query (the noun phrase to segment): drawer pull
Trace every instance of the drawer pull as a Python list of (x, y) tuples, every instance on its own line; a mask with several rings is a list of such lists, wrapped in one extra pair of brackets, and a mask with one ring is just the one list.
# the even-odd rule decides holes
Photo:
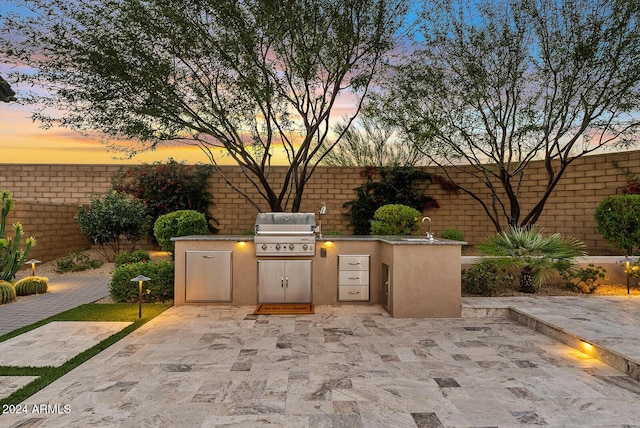
[(205, 255), (201, 257), (208, 259), (212, 259), (216, 257), (212, 255)]
[(361, 278), (359, 277), (350, 277), (347, 279), (354, 280), (358, 280)]
[(361, 293), (359, 291), (355, 292), (352, 291), (347, 294), (349, 294), (356, 295)]
[(354, 262), (356, 263), (352, 262), (347, 263), (350, 265), (355, 265), (353, 266), (357, 265), (360, 265), (360, 262)]

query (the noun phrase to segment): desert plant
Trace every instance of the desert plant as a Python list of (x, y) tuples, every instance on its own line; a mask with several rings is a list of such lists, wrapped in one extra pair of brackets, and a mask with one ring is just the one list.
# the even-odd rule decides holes
[(150, 281), (145, 282), (143, 286), (143, 299), (147, 302), (163, 302), (174, 298), (174, 264), (170, 262), (161, 261), (157, 263), (145, 262), (140, 262), (120, 265), (115, 269), (109, 285), (110, 294), (114, 301), (119, 302), (136, 302), (139, 298), (139, 291), (137, 283), (132, 282), (131, 279), (141, 275), (151, 278)]
[(624, 251), (629, 256), (633, 254), (640, 246), (640, 194), (624, 194), (609, 197), (603, 200), (596, 209), (595, 216), (599, 233), (610, 243), (616, 247)]
[(23, 278), (16, 282), (14, 286), (15, 290), (17, 296), (23, 296), (35, 294), (39, 294), (46, 293), (48, 289), (48, 278), (44, 277), (34, 276), (29, 276)]
[(410, 235), (419, 229), (420, 225), (420, 219), (421, 213), (414, 208), (400, 204), (391, 204), (380, 207), (376, 210), (371, 224), (371, 235)]
[[(121, 249), (121, 242), (123, 238), (133, 245), (145, 234), (145, 229), (149, 219), (144, 204), (139, 200), (120, 192), (112, 191), (105, 194), (102, 198), (96, 197), (92, 198), (89, 207), (80, 206), (76, 218), (82, 231), (92, 243), (99, 245), (107, 260), (112, 261), (112, 254), (117, 254)], [(107, 248), (112, 250), (111, 255)]]
[(529, 293), (533, 293), (538, 288), (546, 282), (554, 270), (560, 269), (569, 270), (572, 262), (576, 258), (586, 255), (585, 244), (574, 238), (564, 238), (560, 234), (544, 235), (536, 226), (529, 228), (511, 227), (507, 230), (482, 241), (475, 247), (486, 255), (495, 256), (494, 260), (502, 266), (520, 270), (520, 291)]
[(173, 237), (192, 235), (202, 235), (208, 233), (207, 221), (204, 214), (191, 210), (180, 210), (160, 216), (154, 224), (154, 234), (158, 243), (163, 251), (169, 251), (173, 252), (175, 247), (174, 242), (170, 240)]
[(14, 286), (9, 282), (4, 280), (0, 280), (0, 304), (8, 303), (14, 301), (16, 297), (16, 292)]
[(606, 273), (606, 269), (601, 266), (592, 264), (588, 264), (587, 268), (580, 268), (567, 271), (561, 270), (560, 273), (563, 280), (564, 280), (567, 287), (573, 290), (585, 293), (593, 293), (599, 286), (599, 280), (607, 279)]
[(0, 280), (8, 281), (13, 279), (17, 271), (22, 268), (31, 248), (35, 245), (36, 241), (34, 237), (26, 238), (24, 249), (20, 249), (21, 242), (23, 237), (23, 229), (21, 223), (17, 222), (13, 224), (13, 237), (6, 236), (6, 220), (9, 213), (14, 207), (15, 202), (8, 190), (4, 190), (1, 195), (0, 240)]
[(490, 259), (486, 259), (478, 263), (474, 264), (471, 268), (462, 270), (462, 289), (465, 293), (489, 296), (494, 294), (499, 285), (504, 284), (510, 284), (514, 278), (505, 268), (500, 266), (495, 260)]
[(56, 260), (56, 266), (57, 264), (56, 272), (59, 273), (83, 271), (86, 270), (99, 268), (104, 264), (103, 260), (95, 259), (91, 259), (89, 255), (81, 253), (71, 253), (60, 259)]
[(464, 241), (464, 234), (460, 230), (453, 228), (447, 228), (442, 231), (440, 235), (441, 238), (446, 239), (458, 241)]
[(139, 249), (130, 251), (126, 250), (123, 250), (116, 254), (114, 263), (116, 267), (121, 265), (126, 264), (141, 262), (150, 262), (150, 255), (148, 250)]

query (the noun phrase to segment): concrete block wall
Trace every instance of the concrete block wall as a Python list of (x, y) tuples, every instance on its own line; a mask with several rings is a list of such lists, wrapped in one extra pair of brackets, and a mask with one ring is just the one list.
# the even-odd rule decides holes
[(13, 234), (10, 224), (17, 222), (22, 222), (25, 238), (31, 236), (36, 237), (36, 244), (29, 253), (28, 258), (33, 258), (43, 261), (53, 260), (64, 256), (71, 252), (77, 252), (89, 248), (90, 244), (82, 233), (73, 217), (77, 214), (77, 204), (63, 204), (17, 201), (14, 209), (7, 218), (7, 233)]
[[(0, 189), (9, 189), (17, 202), (11, 221), (22, 221), (26, 234), (35, 235), (39, 243), (33, 254), (38, 259), (52, 259), (76, 250), (81, 244), (79, 228), (73, 217), (77, 213), (77, 205), (88, 203), (92, 195), (110, 190), (112, 177), (128, 167), (113, 165), (6, 165), (0, 165)], [(538, 223), (548, 232), (558, 232), (584, 240), (592, 254), (617, 254), (597, 233), (594, 215), (595, 208), (605, 197), (616, 194), (626, 183), (628, 172), (640, 177), (640, 151), (598, 154), (581, 158), (572, 163), (550, 198)], [(219, 221), (220, 234), (239, 234), (252, 229), (258, 209), (268, 211), (268, 206), (239, 167), (221, 166), (218, 174), (214, 172), (208, 183), (215, 204), (210, 212)], [(348, 235), (352, 232), (344, 215), (347, 211), (343, 204), (355, 198), (354, 189), (365, 182), (361, 167), (318, 167), (306, 186), (301, 212), (318, 212), (322, 202), (327, 203), (327, 214), (322, 216), (323, 231), (338, 230)], [(440, 208), (426, 209), (424, 213), (433, 219), (433, 230), (437, 237), (445, 228), (455, 228), (463, 231), (466, 240), (472, 244), (496, 232), (495, 228), (477, 202), (463, 192), (453, 193), (441, 189), (438, 184), (431, 184), (426, 191), (440, 202)], [(523, 204), (522, 212), (528, 211), (536, 201), (546, 182), (546, 174), (543, 162), (532, 162), (521, 185), (519, 197)], [(450, 173), (476, 192), (488, 195), (482, 184), (451, 168)], [(284, 179), (285, 167), (273, 167), (269, 176), (270, 183), (281, 183)], [(257, 208), (228, 186), (227, 179), (258, 203)], [(443, 174), (435, 168), (426, 168), (429, 172)]]

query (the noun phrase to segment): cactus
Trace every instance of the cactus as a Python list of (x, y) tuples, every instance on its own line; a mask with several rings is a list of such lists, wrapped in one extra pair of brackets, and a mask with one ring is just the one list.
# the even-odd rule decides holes
[(11, 302), (16, 299), (16, 294), (14, 286), (10, 283), (6, 281), (0, 281), (0, 304), (3, 304)]
[(16, 282), (14, 286), (15, 290), (17, 296), (23, 296), (35, 294), (39, 294), (46, 293), (48, 288), (48, 278), (44, 277), (32, 276), (28, 276)]
[(0, 280), (8, 281), (13, 279), (16, 273), (23, 265), (30, 250), (35, 244), (35, 237), (30, 237), (26, 239), (26, 244), (24, 249), (20, 249), (20, 244), (23, 237), (23, 229), (21, 223), (18, 222), (13, 224), (14, 237), (10, 237), (6, 236), (6, 219), (9, 213), (14, 206), (14, 200), (8, 190), (4, 190), (1, 195), (1, 203), (2, 209), (0, 223)]

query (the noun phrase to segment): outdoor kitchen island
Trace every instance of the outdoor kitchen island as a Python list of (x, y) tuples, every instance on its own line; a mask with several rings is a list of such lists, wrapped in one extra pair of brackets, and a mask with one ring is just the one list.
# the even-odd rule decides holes
[[(264, 302), (265, 279), (259, 275), (277, 271), (274, 289), (292, 287), (302, 288), (289, 299), (284, 293), (281, 303), (311, 303), (315, 305), (367, 304), (384, 306), (394, 318), (457, 318), (461, 316), (461, 247), (465, 242), (437, 239), (431, 240), (414, 237), (376, 236), (327, 236), (315, 239), (313, 253), (300, 255), (258, 255), (254, 237), (242, 235), (179, 236), (175, 239), (175, 305), (195, 304), (222, 305), (255, 305)], [(292, 265), (288, 262), (301, 263), (305, 266)], [(302, 275), (302, 279), (295, 280), (296, 275)]]

